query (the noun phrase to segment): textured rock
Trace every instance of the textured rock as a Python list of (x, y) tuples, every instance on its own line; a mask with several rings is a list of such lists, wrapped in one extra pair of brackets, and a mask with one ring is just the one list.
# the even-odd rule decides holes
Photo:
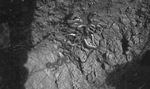
[[(4, 7), (5, 9), (0, 8), (0, 17), (5, 17), (6, 21), (2, 18), (0, 18), (0, 57), (2, 60), (0, 63), (0, 88), (5, 89), (13, 89), (18, 84), (10, 83), (9, 80), (15, 81), (20, 84), (18, 89), (149, 89), (149, 67), (147, 55), (149, 54), (150, 44), (150, 26), (149, 22), (150, 19), (149, 14), (150, 12), (149, 7), (150, 3), (149, 0), (34, 0), (36, 1), (28, 0), (20, 0), (16, 1), (12, 0), (9, 2), (1, 2), (0, 7)], [(7, 77), (6, 75), (1, 73), (11, 74)], [(14, 79), (22, 79), (26, 78), (24, 81)], [(6, 66), (6, 71), (2, 68)], [(25, 83), (25, 87), (21, 86)], [(9, 4), (5, 7), (4, 4)], [(25, 70), (26, 67), (29, 70)], [(23, 70), (25, 72), (19, 72)], [(19, 76), (12, 74), (18, 74)], [(25, 76), (21, 76), (22, 73)], [(7, 78), (5, 81), (5, 77)]]

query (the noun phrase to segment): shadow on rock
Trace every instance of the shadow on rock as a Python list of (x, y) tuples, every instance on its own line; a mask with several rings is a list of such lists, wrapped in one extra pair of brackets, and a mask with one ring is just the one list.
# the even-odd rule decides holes
[(148, 56), (149, 54), (150, 56), (149, 52), (146, 52), (142, 57), (141, 61), (132, 61), (132, 62), (120, 65), (116, 65), (116, 70), (112, 71), (114, 72), (109, 73), (107, 78), (106, 81), (107, 85), (113, 87), (115, 88), (113, 89), (150, 89), (150, 84), (149, 86), (150, 80), (150, 64), (148, 66), (149, 61), (150, 62)]
[(28, 71), (24, 66), (27, 61), (28, 57), (27, 56), (28, 50), (29, 52), (32, 45), (31, 40), (31, 31), (32, 31), (30, 27), (33, 20), (35, 5), (36, 0), (1, 0), (0, 3), (0, 24), (5, 24), (5, 23), (9, 24), (4, 26), (8, 26), (10, 34), (10, 39), (9, 46), (4, 48), (0, 48), (0, 89), (25, 89), (24, 85), (27, 79), (28, 73)]

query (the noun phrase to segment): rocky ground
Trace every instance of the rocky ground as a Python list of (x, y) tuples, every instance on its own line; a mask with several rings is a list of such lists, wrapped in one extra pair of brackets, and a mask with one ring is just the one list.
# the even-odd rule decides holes
[(150, 50), (150, 0), (17, 0), (19, 1), (11, 0), (6, 0), (4, 1), (0, 1), (1, 5), (0, 6), (0, 89), (150, 89)]

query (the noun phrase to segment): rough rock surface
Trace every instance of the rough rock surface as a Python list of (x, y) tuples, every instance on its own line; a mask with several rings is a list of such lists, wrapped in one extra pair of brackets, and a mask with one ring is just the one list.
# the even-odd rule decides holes
[[(0, 13), (0, 17), (6, 17), (6, 22), (5, 19), (0, 18), (1, 23), (0, 28), (0, 57), (2, 60), (0, 63), (0, 71), (3, 70), (0, 73), (0, 89), (150, 89), (150, 84), (149, 86), (150, 78), (150, 62), (149, 58), (150, 52), (150, 0), (35, 0), (31, 1), (25, 0), (20, 0), (18, 1), (12, 0), (8, 3), (4, 3), (12, 6), (9, 9), (4, 6), (0, 6), (4, 8)], [(13, 84), (8, 81), (12, 80), (12, 82), (17, 81), (14, 79), (18, 79), (18, 83)], [(14, 71), (10, 78), (11, 69)], [(8, 63), (10, 67), (6, 68)], [(3, 74), (8, 74), (9, 77)], [(13, 16), (9, 15), (13, 13)], [(20, 5), (16, 7), (15, 5)], [(26, 70), (23, 72), (21, 71)]]

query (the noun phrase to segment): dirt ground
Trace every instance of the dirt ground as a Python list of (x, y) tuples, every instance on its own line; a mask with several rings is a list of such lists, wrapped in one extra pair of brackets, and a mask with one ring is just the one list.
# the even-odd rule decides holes
[(150, 89), (150, 26), (150, 0), (5, 0), (0, 2), (0, 89)]

